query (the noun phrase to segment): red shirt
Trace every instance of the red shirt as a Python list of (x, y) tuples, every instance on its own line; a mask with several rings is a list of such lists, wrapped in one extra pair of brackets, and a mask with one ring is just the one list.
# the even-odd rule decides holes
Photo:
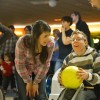
[(2, 65), (4, 69), (6, 72), (7, 73), (3, 73), (3, 76), (8, 77), (6, 76), (11, 76), (12, 74), (12, 69), (14, 65), (13, 62), (9, 63), (3, 62)]

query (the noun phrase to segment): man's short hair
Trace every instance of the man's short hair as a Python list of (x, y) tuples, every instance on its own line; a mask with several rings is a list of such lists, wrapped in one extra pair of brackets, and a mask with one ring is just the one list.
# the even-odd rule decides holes
[(8, 28), (10, 28), (14, 30), (15, 30), (15, 29), (14, 25), (9, 25)]
[(59, 29), (54, 29), (53, 32), (53, 34), (57, 34), (58, 38), (60, 36), (60, 32)]
[(79, 17), (80, 20), (81, 18), (81, 16), (79, 12), (77, 11), (73, 11), (72, 14), (74, 14)]
[(73, 22), (71, 17), (69, 16), (63, 16), (61, 20), (61, 21), (65, 21), (70, 22), (70, 26), (71, 26)]
[(87, 41), (87, 36), (84, 32), (77, 29), (74, 31), (73, 30), (71, 37), (75, 34), (82, 34), (85, 40), (86, 39)]
[(29, 25), (25, 26), (24, 31), (25, 29), (26, 28), (30, 31), (32, 30), (32, 27)]

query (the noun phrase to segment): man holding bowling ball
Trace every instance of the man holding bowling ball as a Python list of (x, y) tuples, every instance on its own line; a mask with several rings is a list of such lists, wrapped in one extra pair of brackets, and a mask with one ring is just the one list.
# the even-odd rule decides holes
[[(74, 52), (72, 52), (64, 59), (63, 66), (58, 75), (58, 82), (63, 85), (62, 82), (61, 74), (66, 67), (71, 66), (77, 66), (79, 69), (76, 74), (78, 79), (81, 81), (83, 81), (84, 87), (84, 89), (79, 92), (75, 100), (100, 100), (98, 92), (99, 94), (100, 92), (100, 54), (97, 53), (95, 49), (90, 47), (88, 44), (87, 37), (82, 31), (77, 30), (73, 32), (71, 36), (71, 40), (73, 51)], [(67, 77), (66, 78), (67, 80)], [(73, 83), (73, 80), (72, 81)]]

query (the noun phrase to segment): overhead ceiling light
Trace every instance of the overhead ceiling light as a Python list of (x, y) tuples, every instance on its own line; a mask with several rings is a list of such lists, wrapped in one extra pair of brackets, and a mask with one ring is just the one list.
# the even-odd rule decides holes
[(51, 7), (55, 7), (57, 5), (57, 1), (59, 0), (32, 0), (31, 3), (35, 5), (46, 4), (47, 4)]
[(48, 0), (32, 0), (31, 3), (35, 5), (46, 4), (48, 4)]
[(51, 7), (55, 7), (57, 4), (57, 0), (49, 0), (49, 6)]
[(61, 18), (55, 18), (54, 21), (56, 22), (60, 22), (61, 20)]
[(99, 43), (99, 39), (93, 39), (94, 43)]

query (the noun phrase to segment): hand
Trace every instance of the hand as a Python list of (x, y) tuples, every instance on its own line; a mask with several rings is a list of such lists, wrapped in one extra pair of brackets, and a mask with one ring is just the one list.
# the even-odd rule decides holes
[(26, 88), (26, 95), (30, 97), (32, 97), (32, 82), (28, 82), (30, 83), (27, 83)]
[(36, 84), (33, 83), (32, 88), (32, 96), (35, 97), (37, 95), (39, 95), (38, 88), (38, 84), (34, 83)]
[(79, 71), (77, 73), (78, 79), (80, 79), (82, 81), (88, 79), (89, 75), (89, 73), (85, 70), (81, 68), (79, 68)]
[(62, 34), (65, 33), (65, 28), (62, 26), (61, 30)]
[(6, 70), (1, 71), (3, 72), (4, 75), (6, 72)]

